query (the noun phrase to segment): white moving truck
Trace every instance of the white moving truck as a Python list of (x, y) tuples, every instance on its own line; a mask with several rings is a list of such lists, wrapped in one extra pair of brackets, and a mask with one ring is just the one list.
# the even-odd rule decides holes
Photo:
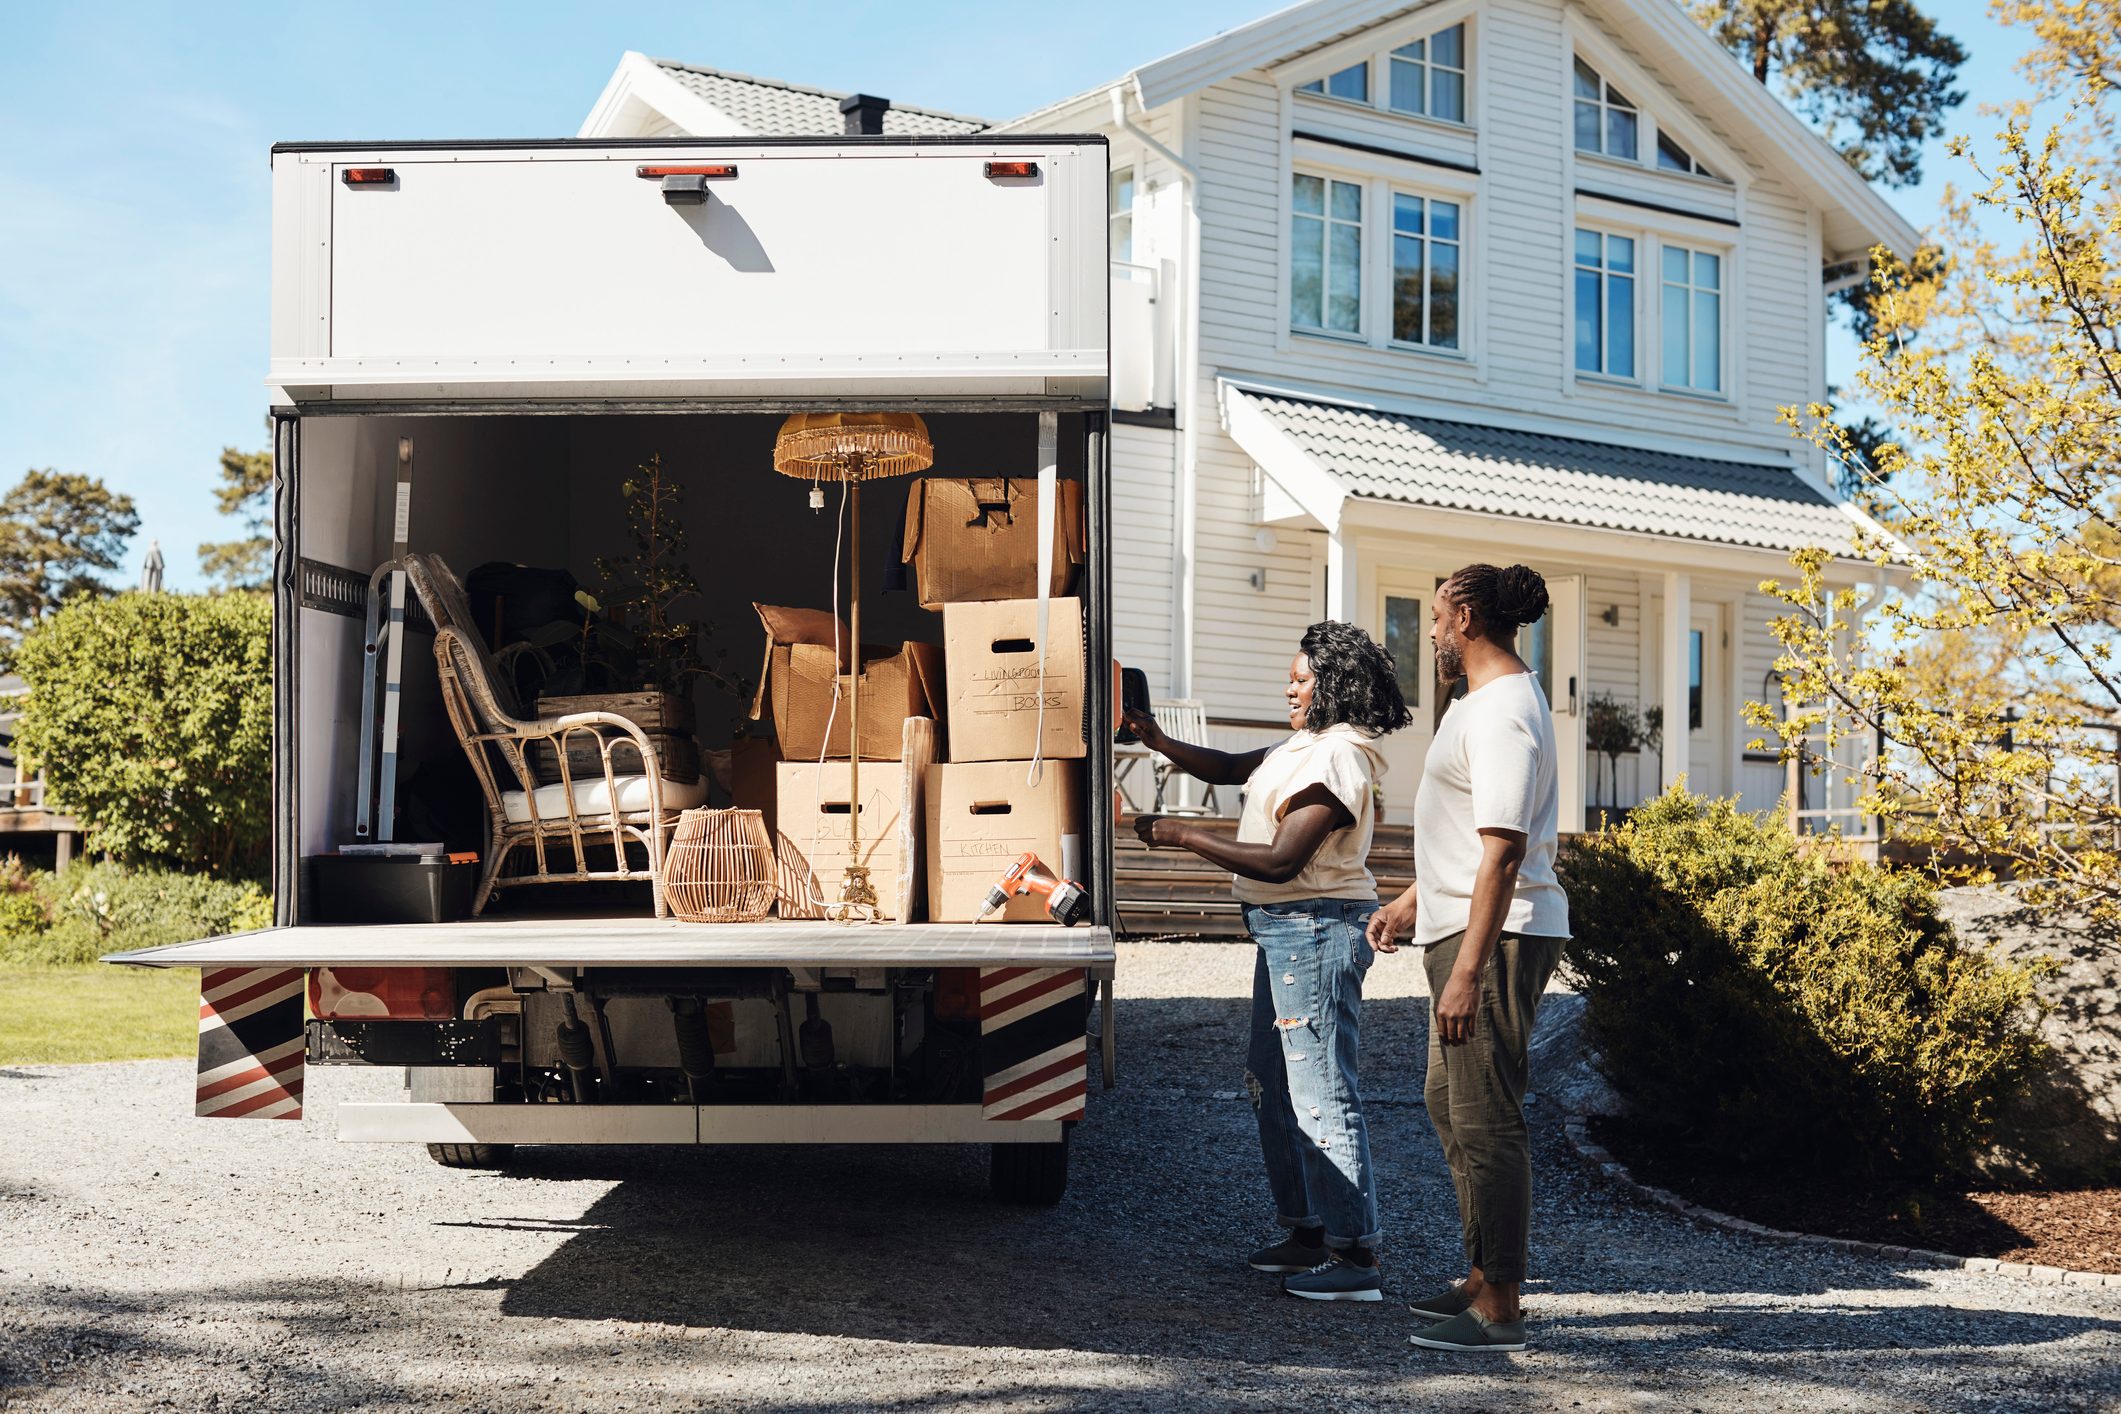
[[(1054, 1202), (1065, 1187), (1068, 1132), (1085, 1111), (1092, 1004), (1103, 988), (1102, 1068), (1110, 1085), (1114, 826), (1109, 611), (1106, 151), (1101, 137), (788, 139), (302, 144), (274, 148), (271, 381), (276, 412), (274, 929), (114, 956), (125, 964), (202, 969), (201, 1115), (298, 1117), (305, 1063), (405, 1066), (405, 1100), (339, 1106), (341, 1140), (426, 1142), (439, 1162), (483, 1166), (529, 1144), (949, 1142), (991, 1144), (994, 1189), (1005, 1200)], [(310, 862), (356, 838), (368, 579), (399, 539), (460, 569), (489, 561), (565, 567), (590, 583), (596, 558), (626, 549), (619, 481), (652, 454), (686, 487), (705, 613), (737, 644), (754, 601), (825, 606), (835, 568), (834, 521), (770, 465), (775, 433), (787, 413), (834, 411), (920, 412), (933, 432), (936, 475), (1081, 479), (1086, 513), (1082, 880), (1092, 899), (1088, 923), (693, 924), (654, 916), (646, 885), (511, 887), (469, 921), (378, 924), (320, 922)], [(404, 649), (399, 775), (464, 752), (440, 705), (431, 641), (412, 631)], [(874, 576), (860, 592), (876, 639), (933, 637), (911, 595), (882, 593)], [(872, 511), (870, 565), (896, 560), (897, 522)], [(572, 1022), (590, 1033), (593, 1063), (570, 1068), (558, 1033)], [(410, 437), (419, 451), (408, 507), (398, 505), (398, 447)], [(811, 1017), (831, 1028), (829, 1066), (794, 1039)]]

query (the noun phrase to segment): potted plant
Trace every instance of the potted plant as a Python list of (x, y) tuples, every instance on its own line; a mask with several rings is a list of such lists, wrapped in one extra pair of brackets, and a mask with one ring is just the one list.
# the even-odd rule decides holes
[[(713, 643), (714, 623), (687, 614), (705, 600), (692, 568), (683, 512), (683, 490), (654, 453), (620, 484), (632, 548), (625, 553), (593, 560), (598, 590), (576, 595), (584, 614), (575, 646), (585, 688), (601, 680), (608, 690), (539, 698), (540, 715), (593, 710), (615, 712), (640, 726), (663, 755), (666, 779), (697, 779), (694, 688), (701, 680), (739, 702), (748, 700), (750, 686), (743, 674), (726, 670), (727, 648)], [(571, 769), (581, 770), (574, 748), (570, 748)]]

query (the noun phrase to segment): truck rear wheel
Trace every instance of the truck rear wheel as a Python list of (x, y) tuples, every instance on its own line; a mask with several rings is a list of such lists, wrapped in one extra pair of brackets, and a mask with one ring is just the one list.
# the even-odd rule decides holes
[(1066, 1191), (1069, 1149), (1067, 1133), (1064, 1129), (1062, 1140), (1051, 1143), (998, 1143), (990, 1146), (990, 1185), (994, 1198), (1003, 1203), (1032, 1206), (1050, 1206), (1058, 1203)]
[(431, 1143), (426, 1146), (431, 1159), (444, 1167), (463, 1169), (495, 1169), (507, 1166), (514, 1154), (515, 1146), (511, 1144), (453, 1144)]

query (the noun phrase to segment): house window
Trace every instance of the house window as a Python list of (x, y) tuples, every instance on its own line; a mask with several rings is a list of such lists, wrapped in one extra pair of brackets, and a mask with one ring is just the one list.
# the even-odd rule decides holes
[(1300, 328), (1355, 335), (1361, 331), (1362, 187), (1355, 183), (1297, 172), (1293, 180), (1291, 323)]
[(1701, 176), (1715, 180), (1719, 180), (1712, 171), (1704, 166), (1660, 128), (1656, 136), (1657, 165), (1660, 170)]
[(1421, 600), (1410, 596), (1386, 595), (1384, 648), (1393, 660), (1397, 681), (1409, 709), (1419, 708), (1422, 655), (1430, 650), (1426, 640), (1428, 628)]
[(1463, 22), (1391, 51), (1390, 60), (1389, 106), (1393, 111), (1461, 122), (1465, 121), (1466, 76)]
[(1662, 248), (1661, 313), (1662, 328), (1660, 378), (1664, 385), (1704, 392), (1721, 392), (1721, 303), (1723, 260), (1718, 254), (1665, 244)]
[(1552, 613), (1524, 627), (1525, 637), (1521, 656), (1534, 670), (1544, 694), (1550, 703), (1554, 700), (1553, 665)]
[(1605, 81), (1597, 71), (1579, 57), (1574, 60), (1574, 119), (1575, 145), (1578, 150), (1633, 161), (1638, 157), (1639, 112), (1634, 104)]
[(1461, 212), (1459, 203), (1394, 192), (1393, 197), (1393, 237), (1392, 336), (1395, 341), (1444, 349), (1458, 349), (1461, 257)]
[(1632, 238), (1579, 228), (1576, 232), (1575, 283), (1576, 368), (1581, 372), (1633, 379), (1636, 375), (1635, 332), (1636, 241)]
[(1365, 60), (1349, 66), (1324, 78), (1300, 86), (1298, 91), (1311, 93), (1365, 103), (1369, 102), (1369, 62)]
[(1135, 190), (1135, 170), (1130, 165), (1112, 169), (1109, 175), (1109, 244), (1112, 260), (1131, 264), (1133, 258), (1133, 209)]

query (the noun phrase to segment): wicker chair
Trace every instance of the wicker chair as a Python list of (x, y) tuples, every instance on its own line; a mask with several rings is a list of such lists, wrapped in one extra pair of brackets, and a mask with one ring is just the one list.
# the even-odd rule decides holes
[[(655, 917), (666, 915), (663, 873), (667, 838), (681, 810), (704, 803), (706, 782), (680, 783), (664, 779), (654, 747), (637, 725), (611, 712), (587, 712), (526, 720), (473, 621), (461, 583), (438, 555), (407, 555), (406, 575), (436, 626), (435, 649), (444, 707), (482, 788), (489, 815), (489, 844), (472, 912), (481, 913), (497, 889), (514, 885), (619, 880), (651, 882)], [(576, 780), (567, 748), (584, 740), (593, 743), (601, 775)], [(537, 761), (547, 751), (557, 760), (560, 781), (542, 786), (537, 783)], [(610, 845), (613, 867), (591, 869), (586, 847)], [(535, 865), (530, 873), (503, 873), (514, 854), (527, 848)], [(645, 854), (645, 868), (634, 867), (627, 851), (637, 845)], [(548, 854), (552, 845), (562, 846), (558, 862)]]

